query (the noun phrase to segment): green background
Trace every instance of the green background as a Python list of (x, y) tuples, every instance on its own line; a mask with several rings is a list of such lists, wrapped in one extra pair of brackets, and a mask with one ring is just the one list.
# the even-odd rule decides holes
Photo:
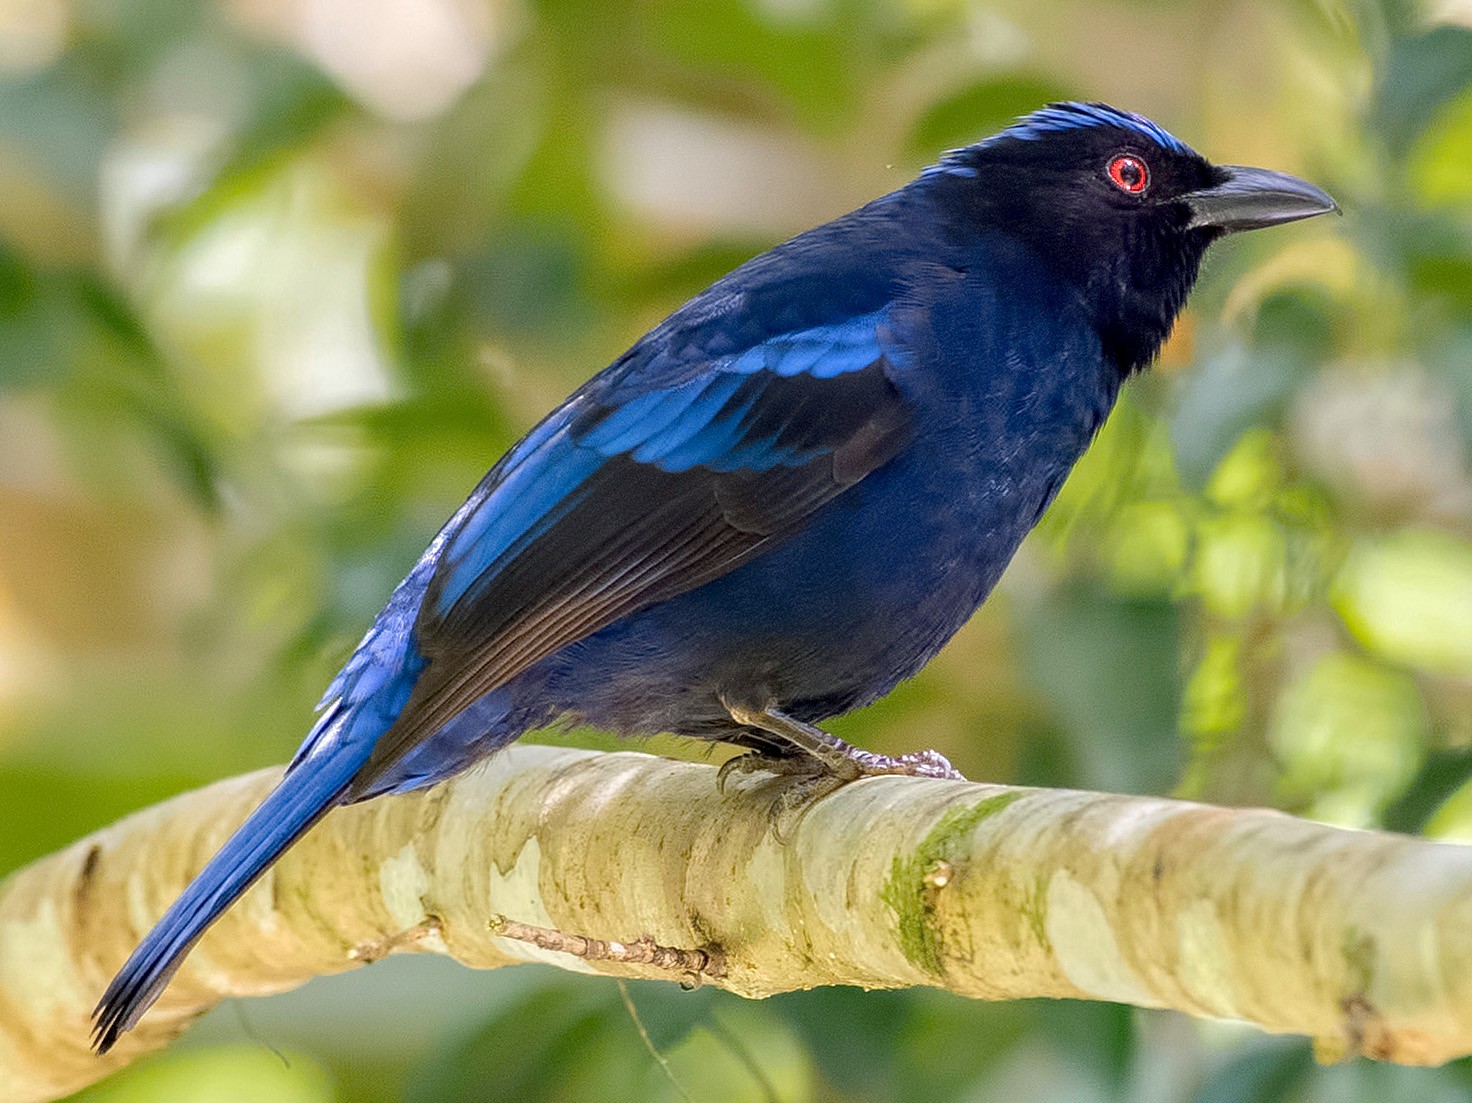
[[(1331, 189), (1347, 214), (1219, 245), (1156, 372), (1137, 382), (983, 612), (921, 676), (837, 731), (885, 752), (937, 746), (972, 777), (1272, 805), (1332, 822), (1472, 840), (1472, 4), (1281, 0), (1231, 2), (959, 0), (229, 0), (2, 0), (0, 21), (0, 872), (172, 792), (288, 757), (309, 724), (312, 703), (396, 581), (493, 459), (544, 411), (692, 292), (767, 245), (901, 184), (928, 161), (1055, 97), (1098, 98), (1147, 113), (1215, 160), (1293, 170)], [(433, 959), (398, 959), (276, 999), (227, 1004), (168, 1052), (83, 1095), (92, 1101), (995, 1100), (1175, 1102), (1472, 1100), (1472, 1068), (1315, 1067), (1307, 1042), (1125, 1007), (1040, 1001), (991, 1006), (925, 992), (820, 991), (756, 1003), (649, 983), (629, 986), (657, 1063), (615, 984), (532, 967), (479, 975)]]

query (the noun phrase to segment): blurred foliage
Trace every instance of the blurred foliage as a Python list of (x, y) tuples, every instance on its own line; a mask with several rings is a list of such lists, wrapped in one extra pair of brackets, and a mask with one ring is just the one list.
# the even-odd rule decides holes
[[(1006, 0), (0, 0), (0, 783), (2, 871), (172, 791), (285, 757), (304, 731), (314, 698), (422, 544), (500, 452), (553, 403), (689, 294), (769, 244), (901, 183), (927, 161), (1054, 97), (1102, 98), (1147, 112), (1216, 159), (1295, 170), (1331, 188), (1348, 217), (1234, 240), (1217, 249), (1156, 373), (1137, 382), (984, 611), (924, 674), (838, 730), (885, 751), (937, 745), (974, 777), (1167, 793), (1472, 841), (1472, 11), (1462, 0), (1210, 0), (1029, 3)], [(1121, 1007), (1064, 1003), (976, 1004), (929, 992), (818, 991), (749, 1004), (718, 994), (520, 970), (478, 977), (407, 959), (216, 1014), (176, 1049), (83, 1095), (89, 1100), (668, 1100), (975, 1101), (1001, 1099), (1223, 1103), (1472, 1100), (1472, 1071), (1315, 1066), (1305, 1043)]]

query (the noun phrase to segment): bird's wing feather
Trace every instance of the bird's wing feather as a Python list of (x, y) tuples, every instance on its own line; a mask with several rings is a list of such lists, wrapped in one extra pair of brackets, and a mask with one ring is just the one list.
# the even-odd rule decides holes
[(365, 781), (477, 699), (539, 660), (641, 608), (683, 593), (736, 568), (795, 531), (813, 512), (894, 456), (905, 439), (909, 413), (889, 374), (875, 317), (776, 337), (705, 363), (703, 372), (661, 373), (672, 384), (639, 391), (616, 370), (597, 378), (533, 431), (490, 475), (446, 539), (414, 626), (417, 647), (428, 663), (399, 719), (381, 739), (363, 775)]

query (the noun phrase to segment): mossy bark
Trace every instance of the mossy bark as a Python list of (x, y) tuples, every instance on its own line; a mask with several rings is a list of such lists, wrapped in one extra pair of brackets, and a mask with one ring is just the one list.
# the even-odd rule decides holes
[(203, 939), (154, 1011), (104, 1059), (88, 1050), (89, 1011), (108, 980), (138, 939), (276, 779), (274, 770), (232, 779), (143, 811), (0, 882), (0, 1102), (29, 1103), (67, 1094), (168, 1041), (223, 997), (271, 993), (399, 951), (437, 952), (482, 969), (531, 960), (615, 975), (667, 976), (647, 966), (581, 959), (493, 934), (493, 917), (611, 940), (710, 950), (722, 962), (717, 984), (750, 997), (832, 983), (881, 988), (928, 984), (977, 998), (1078, 997), (1171, 1008), (1314, 1036), (1326, 1058), (1360, 1053), (1406, 1063), (1437, 1063), (1472, 1051), (1472, 849), (1306, 823), (1272, 811), (1223, 809), (1157, 799), (898, 778), (864, 780), (820, 801), (779, 840), (769, 826), (772, 779), (753, 774), (718, 794), (713, 768), (649, 757), (517, 745), (484, 767), (430, 790), (336, 811), (298, 845)]

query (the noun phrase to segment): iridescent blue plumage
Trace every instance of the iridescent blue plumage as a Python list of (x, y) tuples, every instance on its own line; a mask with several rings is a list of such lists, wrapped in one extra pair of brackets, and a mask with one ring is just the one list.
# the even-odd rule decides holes
[(1035, 140), (1051, 133), (1080, 128), (1110, 127), (1134, 131), (1162, 149), (1180, 155), (1189, 156), (1193, 153), (1185, 144), (1148, 118), (1101, 103), (1059, 103), (1040, 109), (1002, 131), (987, 143), (993, 143), (1010, 139)]
[[(1328, 197), (1291, 177), (1213, 167), (1149, 120), (1097, 104), (1055, 104), (946, 159), (907, 186), (755, 258), (692, 299), (551, 413), (493, 468), (396, 590), (322, 700), (320, 718), (280, 784), (141, 943), (98, 1005), (97, 1044), (104, 1050), (145, 1011), (203, 930), (288, 846), (333, 806), (444, 779), (534, 728), (566, 715), (630, 735), (665, 731), (741, 744), (844, 780), (868, 772), (946, 773), (933, 756), (884, 760), (838, 743), (810, 724), (872, 701), (927, 662), (983, 600), (1110, 410), (1122, 381), (1154, 355), (1192, 283), (1203, 250), (1223, 232), (1330, 210)], [(1122, 155), (1148, 184), (1121, 191), (1109, 168)]]

